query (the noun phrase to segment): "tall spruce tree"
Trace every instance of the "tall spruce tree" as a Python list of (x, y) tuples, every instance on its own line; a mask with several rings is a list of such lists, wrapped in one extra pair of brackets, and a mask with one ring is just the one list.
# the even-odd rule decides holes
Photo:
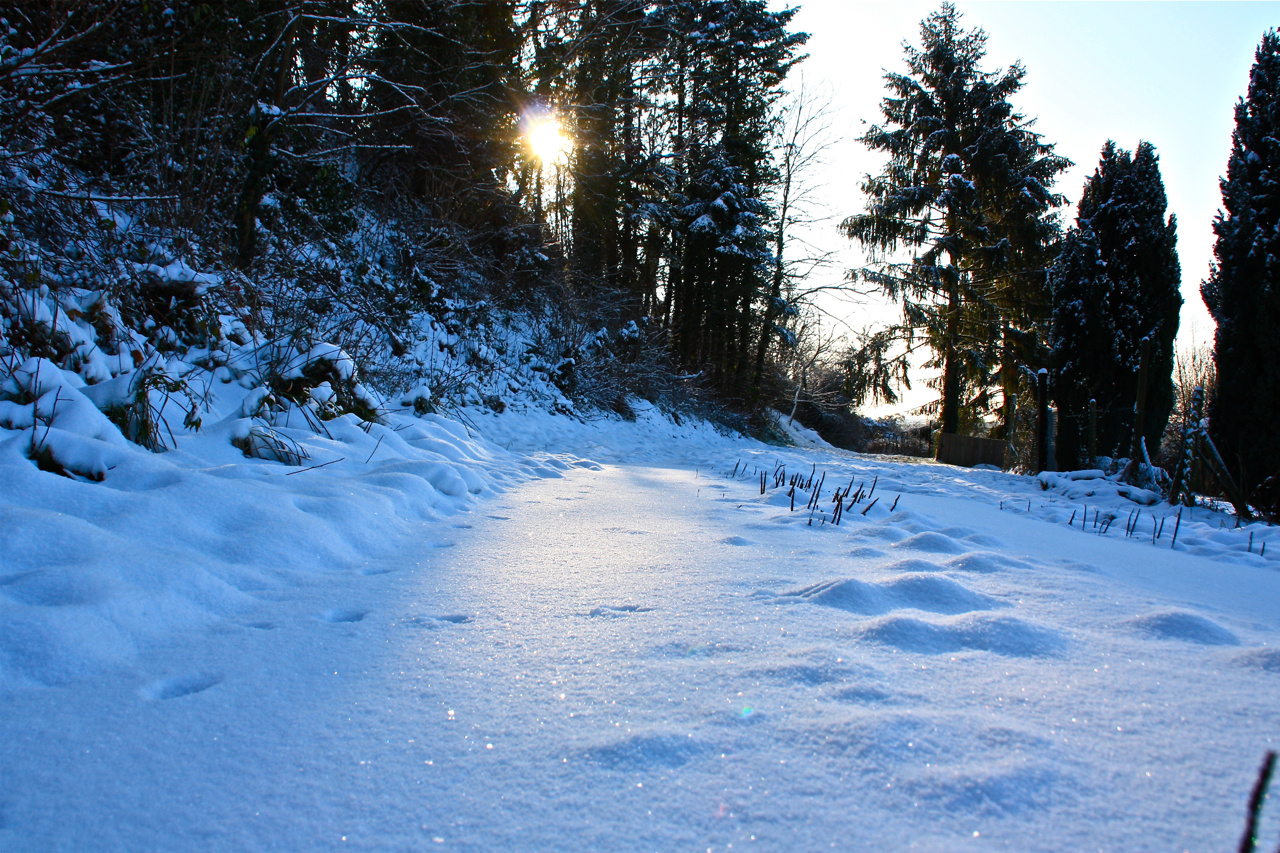
[(1280, 164), (1280, 36), (1273, 30), (1265, 34), (1255, 54), (1247, 94), (1236, 106), (1232, 148), (1225, 178), (1220, 181), (1224, 208), (1214, 220), (1216, 262), (1200, 292), (1217, 325), (1214, 354), (1218, 378), (1217, 392), (1210, 404), (1210, 432), (1228, 466), (1238, 473), (1247, 494), (1266, 478), (1280, 473), (1280, 435), (1275, 418), (1280, 410)]
[[(922, 336), (936, 355), (933, 363), (942, 368), (941, 420), (943, 432), (958, 432), (962, 404), (970, 398), (982, 409), (994, 379), (993, 361), (1005, 360), (1001, 370), (1006, 398), (1011, 390), (1013, 341), (1035, 339), (1034, 327), (1048, 312), (1043, 293), (1044, 248), (1058, 234), (1055, 210), (1063, 201), (1049, 190), (1055, 176), (1070, 164), (1030, 129), (1033, 123), (1014, 109), (1009, 99), (1022, 87), (1024, 70), (1016, 63), (1005, 71), (989, 72), (979, 67), (986, 54), (986, 33), (962, 28), (955, 6), (945, 3), (921, 23), (922, 46), (905, 48), (908, 73), (887, 73), (889, 94), (881, 103), (885, 123), (867, 130), (862, 143), (889, 156), (885, 172), (862, 183), (869, 200), (866, 212), (843, 221), (844, 233), (875, 252), (872, 265), (858, 274), (902, 304), (904, 317), (894, 333), (909, 349)], [(864, 384), (883, 388), (883, 377), (877, 375)], [(898, 259), (900, 249), (915, 252), (909, 262)], [(875, 371), (886, 371), (885, 362), (877, 355)], [(1022, 364), (1028, 361), (1027, 346), (1019, 346)]]
[[(786, 30), (796, 10), (770, 11), (762, 0), (706, 0), (700, 3), (666, 2), (658, 13), (672, 35), (670, 50), (675, 105), (673, 150), (678, 172), (672, 203), (678, 215), (673, 218), (668, 320), (675, 357), (684, 366), (705, 371), (721, 391), (744, 398), (751, 394), (753, 345), (759, 335), (771, 333), (762, 320), (769, 291), (770, 255), (758, 228), (774, 215), (767, 201), (779, 179), (769, 148), (776, 103), (787, 75), (808, 35)], [(710, 240), (698, 205), (710, 197), (721, 198), (728, 216), (741, 224), (736, 236), (721, 234)]]
[[(1155, 148), (1144, 140), (1132, 154), (1109, 141), (1103, 147), (1098, 168), (1086, 182), (1078, 208), (1077, 227), (1095, 246), (1103, 269), (1083, 265), (1065, 250), (1075, 250), (1069, 241), (1054, 272), (1054, 337), (1056, 374), (1054, 386), (1063, 432), (1060, 442), (1064, 464), (1073, 464), (1079, 456), (1089, 398), (1098, 400), (1097, 448), (1102, 455), (1127, 456), (1134, 446), (1133, 434), (1143, 339), (1149, 339), (1148, 383), (1144, 406), (1143, 438), (1150, 455), (1155, 454), (1173, 405), (1174, 345), (1182, 302), (1174, 216), (1166, 215), (1167, 203)], [(1084, 293), (1108, 305), (1106, 317), (1087, 305), (1078, 317), (1071, 305)], [(1083, 331), (1069, 328), (1077, 320), (1096, 326)], [(1075, 350), (1073, 341), (1089, 341), (1089, 352)], [(1111, 334), (1115, 344), (1104, 350), (1100, 337)]]

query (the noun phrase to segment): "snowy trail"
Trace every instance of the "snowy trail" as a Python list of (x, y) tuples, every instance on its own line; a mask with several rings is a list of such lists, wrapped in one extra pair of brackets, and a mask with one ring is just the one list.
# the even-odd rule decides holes
[[(1280, 573), (1085, 535), (1037, 517), (1013, 518), (998, 508), (999, 487), (908, 483), (950, 475), (833, 455), (821, 458), (843, 477), (897, 471), (903, 505), (854, 516), (839, 528), (806, 525), (775, 490), (763, 498), (753, 483), (686, 467), (614, 466), (523, 483), (449, 521), (426, 523), (398, 557), (346, 568), (287, 589), (262, 591), (262, 609), (147, 654), (130, 671), (8, 697), (0, 738), (0, 848), (7, 850), (361, 849), (858, 850), (1226, 850), (1235, 846), (1256, 761), (1276, 734), (1280, 691)], [(1196, 605), (1197, 578), (1212, 574), (1217, 599)]]

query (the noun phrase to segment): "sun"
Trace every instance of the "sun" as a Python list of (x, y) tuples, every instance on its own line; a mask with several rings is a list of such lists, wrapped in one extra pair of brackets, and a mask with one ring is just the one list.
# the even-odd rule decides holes
[(566, 161), (569, 153), (572, 149), (572, 142), (563, 132), (561, 124), (554, 116), (545, 115), (528, 120), (525, 140), (532, 152), (544, 165), (553, 164), (557, 165)]

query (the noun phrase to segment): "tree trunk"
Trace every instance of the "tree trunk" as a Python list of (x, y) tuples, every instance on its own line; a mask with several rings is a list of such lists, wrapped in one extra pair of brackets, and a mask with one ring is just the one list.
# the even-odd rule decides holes
[(1013, 344), (1011, 338), (1012, 332), (1007, 322), (1002, 325), (1002, 348), (1001, 371), (1002, 403), (1001, 417), (1003, 433), (1003, 438), (1007, 441), (1012, 441), (1015, 429), (1014, 418), (1017, 375), (1014, 360)]
[(791, 151), (789, 150), (784, 162), (783, 169), (784, 173), (777, 228), (775, 235), (774, 265), (769, 297), (766, 302), (761, 334), (757, 348), (753, 380), (753, 388), (758, 395), (762, 381), (763, 367), (773, 327), (777, 319), (784, 273), (783, 255), (785, 244), (785, 229), (788, 215), (789, 199), (792, 178)]
[(942, 429), (943, 434), (953, 434), (958, 432), (960, 384), (960, 368), (958, 347), (960, 312), (960, 300), (959, 287), (954, 266), (948, 266), (946, 274), (948, 278), (948, 301), (946, 321), (946, 342), (945, 346), (941, 413)]

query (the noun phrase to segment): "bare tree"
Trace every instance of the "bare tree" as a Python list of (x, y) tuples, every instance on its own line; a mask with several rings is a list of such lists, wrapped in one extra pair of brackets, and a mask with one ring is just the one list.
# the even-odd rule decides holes
[(817, 270), (830, 265), (832, 253), (818, 250), (798, 236), (797, 232), (834, 218), (817, 200), (817, 183), (810, 179), (824, 165), (826, 152), (838, 141), (831, 128), (833, 109), (829, 92), (816, 92), (807, 88), (802, 76), (799, 87), (782, 107), (774, 143), (780, 178), (775, 205), (777, 216), (773, 237), (773, 259), (770, 291), (763, 319), (764, 327), (757, 346), (753, 383), (756, 388), (760, 387), (770, 343), (775, 338), (794, 348), (797, 337), (787, 330), (788, 320), (793, 322), (800, 316), (799, 305), (808, 302), (817, 291), (801, 290), (800, 283)]

